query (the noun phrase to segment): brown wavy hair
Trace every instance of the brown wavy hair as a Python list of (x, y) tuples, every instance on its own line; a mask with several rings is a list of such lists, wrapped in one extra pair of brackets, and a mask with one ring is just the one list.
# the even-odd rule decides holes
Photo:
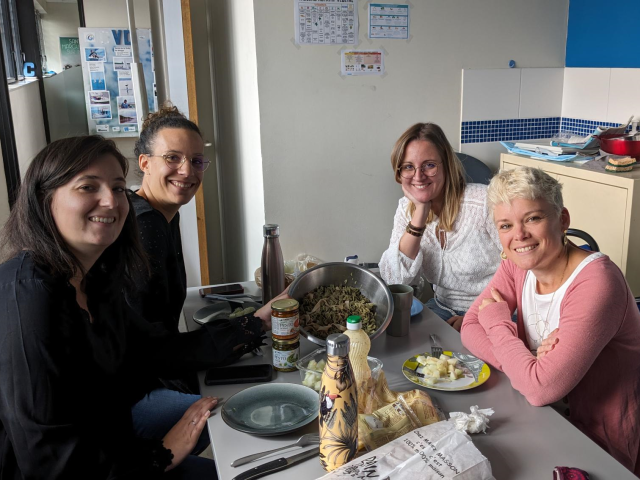
[[(444, 170), (444, 197), (443, 208), (440, 215), (439, 226), (443, 231), (451, 231), (458, 214), (466, 185), (463, 165), (454, 152), (442, 129), (434, 123), (417, 123), (405, 131), (396, 142), (391, 153), (391, 163), (397, 183), (401, 183), (399, 168), (404, 160), (407, 146), (412, 140), (421, 140), (430, 142), (435, 146), (441, 159)], [(415, 205), (410, 201), (407, 212), (411, 217), (415, 211)], [(432, 209), (427, 216), (426, 224), (433, 222), (435, 215)]]
[[(66, 138), (52, 142), (37, 155), (30, 165), (19, 189), (16, 201), (8, 219), (0, 235), (0, 258), (3, 262), (27, 249), (35, 262), (53, 275), (69, 279), (78, 271), (85, 273), (83, 266), (71, 251), (56, 227), (51, 208), (53, 196), (57, 188), (65, 185), (97, 159), (105, 155), (113, 155), (120, 165), (125, 178), (130, 164), (117, 148), (114, 142), (97, 135)], [(141, 244), (134, 210), (128, 197), (129, 211), (120, 234), (116, 241), (106, 249), (92, 268), (91, 273), (111, 279), (110, 287), (121, 289), (123, 280), (127, 287), (132, 288), (149, 274), (147, 259)]]

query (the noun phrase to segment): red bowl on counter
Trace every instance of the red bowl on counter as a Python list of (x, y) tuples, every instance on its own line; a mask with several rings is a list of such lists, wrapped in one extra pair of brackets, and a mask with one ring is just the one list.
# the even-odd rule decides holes
[(640, 138), (635, 140), (633, 136), (627, 135), (626, 136), (620, 135), (603, 135), (599, 137), (600, 141), (600, 147), (604, 152), (617, 155), (630, 156), (640, 160)]

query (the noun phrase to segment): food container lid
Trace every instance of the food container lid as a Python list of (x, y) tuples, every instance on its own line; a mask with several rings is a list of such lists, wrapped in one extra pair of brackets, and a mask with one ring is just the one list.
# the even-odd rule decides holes
[(299, 343), (299, 334), (294, 337), (289, 339), (283, 339), (277, 338), (272, 336), (272, 345), (284, 346), (293, 345), (297, 343)]
[(337, 334), (332, 334), (327, 337), (326, 340), (327, 355), (347, 356), (349, 352), (350, 340), (347, 335), (341, 334), (335, 333)]
[(358, 330), (362, 329), (362, 320), (360, 316), (356, 315), (352, 315), (347, 318), (347, 329), (350, 330)]
[(263, 225), (263, 236), (268, 238), (275, 237), (279, 237), (279, 225), (277, 224), (267, 224)]
[(271, 305), (272, 310), (280, 312), (286, 312), (296, 310), (299, 308), (299, 302), (294, 299), (284, 299), (280, 300), (274, 301)]

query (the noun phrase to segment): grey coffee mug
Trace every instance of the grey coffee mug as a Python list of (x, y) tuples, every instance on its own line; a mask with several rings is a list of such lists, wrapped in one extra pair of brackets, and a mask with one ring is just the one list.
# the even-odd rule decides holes
[(408, 335), (410, 326), (411, 309), (413, 298), (413, 287), (401, 284), (394, 284), (388, 286), (394, 301), (394, 307), (393, 316), (386, 330), (386, 334), (393, 336), (400, 337)]

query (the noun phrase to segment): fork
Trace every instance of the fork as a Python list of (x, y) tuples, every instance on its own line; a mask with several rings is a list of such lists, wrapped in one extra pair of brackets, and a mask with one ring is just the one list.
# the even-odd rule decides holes
[(432, 343), (431, 350), (431, 355), (436, 358), (438, 358), (443, 354), (443, 350), (441, 346), (440, 345), (438, 338), (435, 334), (430, 334), (431, 342)]
[(294, 447), (304, 447), (310, 445), (319, 443), (319, 435), (315, 434), (305, 434), (298, 439), (295, 443), (267, 451), (253, 454), (237, 459), (231, 463), (231, 467), (237, 467), (261, 458), (276, 452)]

